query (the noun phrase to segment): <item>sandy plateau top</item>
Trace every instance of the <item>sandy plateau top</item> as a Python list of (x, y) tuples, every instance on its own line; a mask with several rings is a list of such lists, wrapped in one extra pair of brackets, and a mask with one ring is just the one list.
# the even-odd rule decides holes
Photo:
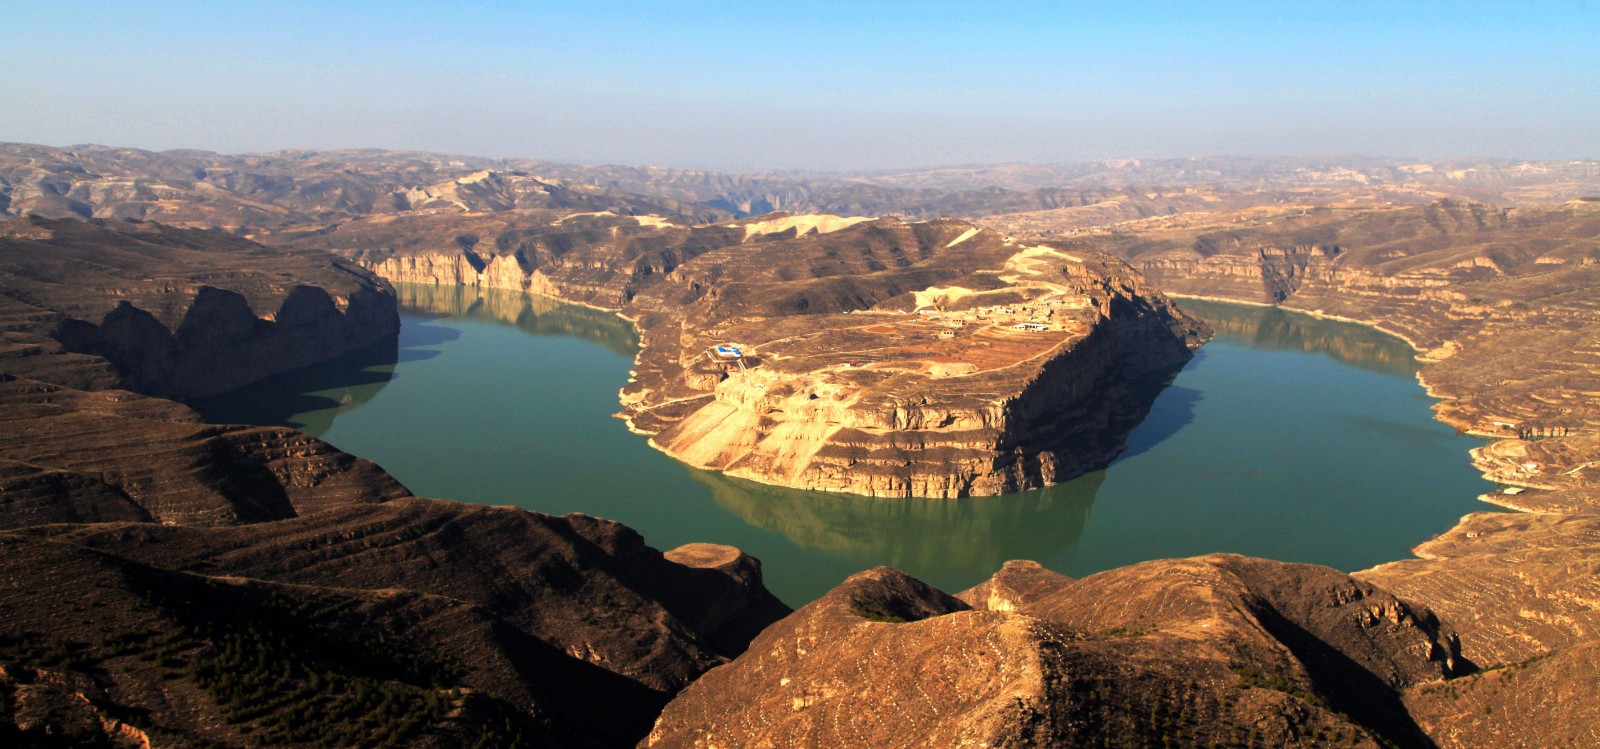
[[(932, 380), (952, 380), (936, 385), (945, 397), (961, 392), (987, 393), (1011, 370), (1026, 370), (1073, 346), (1089, 334), (1098, 316), (1099, 301), (1054, 269), (1052, 263), (1081, 262), (1069, 254), (1047, 247), (1020, 248), (1002, 271), (981, 272), (971, 286), (936, 286), (911, 293), (911, 304), (897, 303), (841, 313), (734, 321), (697, 336), (697, 342), (736, 341), (754, 366), (730, 368), (720, 388), (756, 399), (781, 399), (797, 395), (812, 400), (827, 399), (844, 409), (863, 402), (896, 400), (933, 387)], [(705, 362), (722, 369), (713, 354)], [(981, 286), (998, 282), (994, 289)]]

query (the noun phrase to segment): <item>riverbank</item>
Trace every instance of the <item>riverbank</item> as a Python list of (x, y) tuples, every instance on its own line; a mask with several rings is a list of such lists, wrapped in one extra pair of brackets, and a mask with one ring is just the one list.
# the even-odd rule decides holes
[[(1315, 318), (1364, 326), (1402, 341), (1415, 352), (1417, 361), (1427, 363), (1440, 360), (1426, 358), (1423, 351), (1412, 338), (1384, 326), (1381, 322), (1325, 313), (1318, 310), (1306, 310), (1254, 301), (1233, 299), (1217, 296), (1171, 293), (1170, 297), (1177, 300), (1189, 299), (1282, 310)], [(1548, 490), (1549, 486), (1506, 478), (1503, 472), (1494, 470), (1486, 463), (1479, 461), (1478, 447), (1468, 452), (1486, 481), (1503, 485)], [(1478, 495), (1478, 499), (1488, 504), (1520, 512), (1540, 512), (1527, 504), (1520, 504), (1501, 492), (1492, 492)], [(1464, 429), (1462, 424), (1439, 415), (1436, 408), (1435, 413), (1438, 420), (1465, 434), (1489, 440), (1506, 439), (1505, 435), (1494, 434), (1472, 429)], [(1416, 380), (1430, 397), (1442, 402), (1453, 399), (1440, 393), (1429, 385), (1423, 370), (1419, 369), (1415, 375)]]

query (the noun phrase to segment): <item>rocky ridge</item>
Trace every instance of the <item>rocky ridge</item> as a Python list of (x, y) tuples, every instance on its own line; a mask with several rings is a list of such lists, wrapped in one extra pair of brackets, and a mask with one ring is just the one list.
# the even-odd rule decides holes
[(1453, 636), (1432, 614), (1326, 568), (1217, 555), (1198, 559), (1150, 562), (1074, 581), (1023, 561), (1010, 563), (986, 583), (953, 597), (886, 567), (863, 572), (764, 632), (735, 662), (708, 673), (669, 704), (644, 744), (653, 747), (836, 745), (841, 746), (1110, 746), (1191, 745), (1350, 746), (1426, 745), (1400, 704), (1402, 689), (1413, 684), (1432, 683), (1465, 670)]
[[(759, 564), (730, 548), (698, 546), (662, 555), (620, 524), (579, 516), (556, 516), (408, 497), (387, 502), (347, 505), (291, 519), (221, 529), (140, 523), (52, 524), (0, 532), (0, 655), (0, 734), (27, 740), (70, 732), (55, 725), (87, 714), (74, 745), (114, 745), (125, 726), (159, 745), (288, 745), (377, 741), (406, 746), (515, 745), (598, 747), (632, 745), (673, 691), (741, 649), (755, 631), (788, 611), (761, 588)], [(77, 709), (40, 708), (34, 692), (54, 694)]]
[(705, 221), (732, 217), (722, 210), (669, 198), (653, 198), (529, 172), (538, 162), (486, 159), (445, 154), (371, 150), (291, 151), (233, 156), (200, 151), (157, 152), (91, 145), (56, 148), (30, 144), (0, 143), (0, 215), (60, 218), (139, 219), (180, 226), (218, 229), (261, 236), (287, 230), (300, 232), (325, 230), (353, 220), (441, 214), (526, 213), (543, 222), (567, 212), (610, 210), (629, 213), (668, 213)]

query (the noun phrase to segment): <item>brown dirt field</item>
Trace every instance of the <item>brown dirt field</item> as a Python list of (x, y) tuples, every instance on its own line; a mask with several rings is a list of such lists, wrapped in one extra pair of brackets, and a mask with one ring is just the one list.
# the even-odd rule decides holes
[(1038, 332), (1024, 334), (986, 328), (973, 334), (963, 359), (974, 364), (982, 371), (1008, 366), (1037, 355), (1066, 340), (1067, 334), (1060, 331)]

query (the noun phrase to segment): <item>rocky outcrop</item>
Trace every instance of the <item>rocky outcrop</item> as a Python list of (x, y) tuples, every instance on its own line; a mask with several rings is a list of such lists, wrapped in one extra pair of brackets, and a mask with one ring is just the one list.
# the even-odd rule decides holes
[(1466, 651), (1479, 665), (1496, 666), (1522, 662), (1586, 642), (1600, 640), (1600, 581), (1594, 574), (1594, 561), (1600, 557), (1600, 519), (1592, 515), (1567, 516), (1513, 513), (1475, 513), (1465, 517), (1457, 526), (1416, 548), (1419, 559), (1395, 561), (1355, 575), (1413, 600), (1425, 601), (1460, 630)]
[[(1104, 464), (1121, 451), (1126, 434), (1143, 418), (1157, 389), (1143, 382), (1170, 373), (1188, 357), (1184, 338), (1169, 327), (1171, 319), (1153, 309), (1111, 312), (1086, 336), (1034, 354), (1039, 361), (1007, 364), (1013, 371), (939, 377), (935, 368), (924, 381), (913, 374), (883, 385), (848, 377), (855, 372), (821, 369), (767, 376), (758, 371), (732, 373), (713, 388), (711, 401), (652, 436), (652, 443), (689, 464), (767, 483), (876, 496), (952, 497), (1001, 494), (1063, 482)], [(648, 398), (628, 405), (646, 413), (654, 404)]]
[[(697, 301), (688, 318), (704, 320), (670, 338), (652, 336), (648, 325), (636, 379), (622, 395), (633, 428), (651, 434), (651, 443), (691, 465), (785, 486), (883, 496), (951, 497), (1005, 493), (1065, 481), (1109, 460), (1148, 406), (1151, 393), (1135, 383), (1185, 361), (1204, 333), (1200, 324), (1175, 312), (1154, 292), (1099, 258), (1047, 247), (1023, 247), (957, 222), (904, 227), (930, 231), (920, 246), (937, 250), (963, 236), (963, 251), (942, 268), (939, 260), (876, 273), (886, 288), (863, 290), (856, 281), (828, 277), (760, 287), (768, 302), (759, 305), (738, 283)], [(763, 251), (767, 272), (783, 276), (786, 263), (802, 264), (806, 251), (844, 254), (855, 234), (899, 229), (882, 223), (854, 228), (829, 240), (799, 240)], [(721, 340), (733, 340), (755, 352), (744, 368), (708, 366), (703, 353)]]
[(1406, 704), (1412, 715), (1441, 749), (1477, 747), (1584, 747), (1600, 743), (1600, 701), (1594, 688), (1595, 674), (1600, 672), (1600, 643), (1589, 642), (1551, 655), (1476, 674), (1468, 678), (1413, 688), (1406, 694)]
[[(256, 381), (394, 339), (400, 327), (392, 288), (357, 266), (322, 253), (284, 253), (227, 235), (128, 222), (104, 223), (18, 219), (0, 224), (0, 289), (6, 315), (28, 321), (10, 334), (18, 341), (25, 336), (34, 351), (85, 355), (106, 361), (115, 369), (119, 387), (162, 397), (193, 399), (235, 390)], [(71, 359), (54, 356), (32, 361), (16, 356), (11, 373), (63, 384), (58, 372), (37, 369), (43, 363), (65, 366)]]
[[(1004, 493), (1062, 482), (1108, 462), (1148, 407), (1152, 390), (1139, 384), (1181, 364), (1206, 333), (1203, 325), (1177, 311), (1126, 267), (1101, 255), (1046, 245), (1025, 246), (961, 221), (922, 222), (782, 215), (696, 228), (629, 217), (579, 217), (492, 247), (354, 251), (352, 256), (390, 280), (532, 291), (617, 310), (638, 321), (643, 342), (634, 379), (623, 391), (624, 416), (657, 447), (690, 465), (784, 486), (882, 496), (950, 497)], [(729, 341), (751, 352), (739, 361), (717, 361), (707, 352)]]
[(988, 582), (955, 598), (888, 568), (869, 569), (767, 630), (732, 664), (708, 673), (668, 705), (644, 745), (658, 747), (833, 745), (838, 746), (1148, 746), (1153, 744), (1312, 746), (1428, 745), (1399, 702), (1404, 688), (1438, 681), (1463, 670), (1453, 637), (1430, 613), (1329, 569), (1213, 555), (1197, 559), (1147, 563), (1074, 581), (1028, 563), (1012, 562)]

